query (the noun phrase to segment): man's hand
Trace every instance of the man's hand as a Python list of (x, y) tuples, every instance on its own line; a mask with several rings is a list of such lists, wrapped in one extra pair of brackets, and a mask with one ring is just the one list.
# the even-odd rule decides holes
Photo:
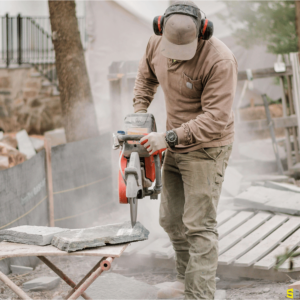
[(167, 143), (165, 139), (165, 133), (161, 133), (153, 132), (144, 137), (140, 140), (141, 144), (146, 148), (150, 155), (152, 155), (156, 152), (162, 149), (166, 149), (168, 147)]

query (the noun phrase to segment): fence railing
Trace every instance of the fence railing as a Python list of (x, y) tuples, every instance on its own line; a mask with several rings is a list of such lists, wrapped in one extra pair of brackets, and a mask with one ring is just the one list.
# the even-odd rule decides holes
[[(50, 81), (57, 85), (57, 78), (55, 66), (55, 54), (52, 41), (50, 20), (49, 17), (37, 17), (21, 16), (20, 14), (17, 16), (10, 16), (7, 14), (1, 17), (0, 29), (1, 37), (1, 55), (0, 64), (5, 67), (9, 67), (12, 65), (21, 65), (28, 64), (32, 65)], [(85, 48), (86, 44), (85, 23), (84, 17), (78, 17), (78, 24), (83, 46)]]

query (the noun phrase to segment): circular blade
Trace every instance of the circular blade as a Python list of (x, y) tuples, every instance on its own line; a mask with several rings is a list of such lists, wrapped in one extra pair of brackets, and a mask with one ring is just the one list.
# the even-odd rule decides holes
[(131, 223), (133, 228), (136, 223), (137, 217), (138, 202), (138, 199), (136, 198), (129, 198), (130, 207)]

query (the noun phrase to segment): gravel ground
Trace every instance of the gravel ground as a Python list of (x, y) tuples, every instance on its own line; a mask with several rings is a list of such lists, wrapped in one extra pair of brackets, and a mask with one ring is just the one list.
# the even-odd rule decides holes
[[(286, 291), (291, 281), (289, 281), (282, 283), (277, 283), (260, 280), (244, 280), (246, 279), (226, 281), (221, 279), (217, 284), (217, 289), (225, 289), (227, 292), (227, 300), (268, 299), (277, 300), (286, 299)], [(99, 259), (94, 257), (79, 257), (75, 258), (61, 257), (50, 257), (51, 261), (58, 266), (72, 279), (77, 282), (94, 266)], [(146, 283), (152, 285), (168, 281), (175, 281), (175, 274), (165, 271), (158, 272), (145, 272), (126, 274), (122, 274), (124, 275)], [(43, 276), (56, 276), (56, 274), (45, 265), (40, 263), (34, 271), (22, 275), (10, 274), (9, 278), (19, 286), (21, 287), (23, 283), (32, 279)], [(62, 299), (66, 295), (70, 288), (62, 280), (58, 287), (51, 291), (35, 292), (27, 292), (32, 299), (53, 299), (51, 298)], [(0, 283), (0, 299), (19, 299), (12, 291), (1, 282)]]

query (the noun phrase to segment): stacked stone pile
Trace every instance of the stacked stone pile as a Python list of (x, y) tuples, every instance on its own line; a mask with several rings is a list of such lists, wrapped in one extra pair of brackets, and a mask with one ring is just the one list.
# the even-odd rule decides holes
[(33, 68), (19, 68), (15, 69), (0, 69), (0, 130), (7, 132), (16, 132), (24, 129), (30, 134), (42, 134), (46, 131), (61, 127), (62, 123), (62, 115), (59, 94), (56, 87), (43, 77)]

